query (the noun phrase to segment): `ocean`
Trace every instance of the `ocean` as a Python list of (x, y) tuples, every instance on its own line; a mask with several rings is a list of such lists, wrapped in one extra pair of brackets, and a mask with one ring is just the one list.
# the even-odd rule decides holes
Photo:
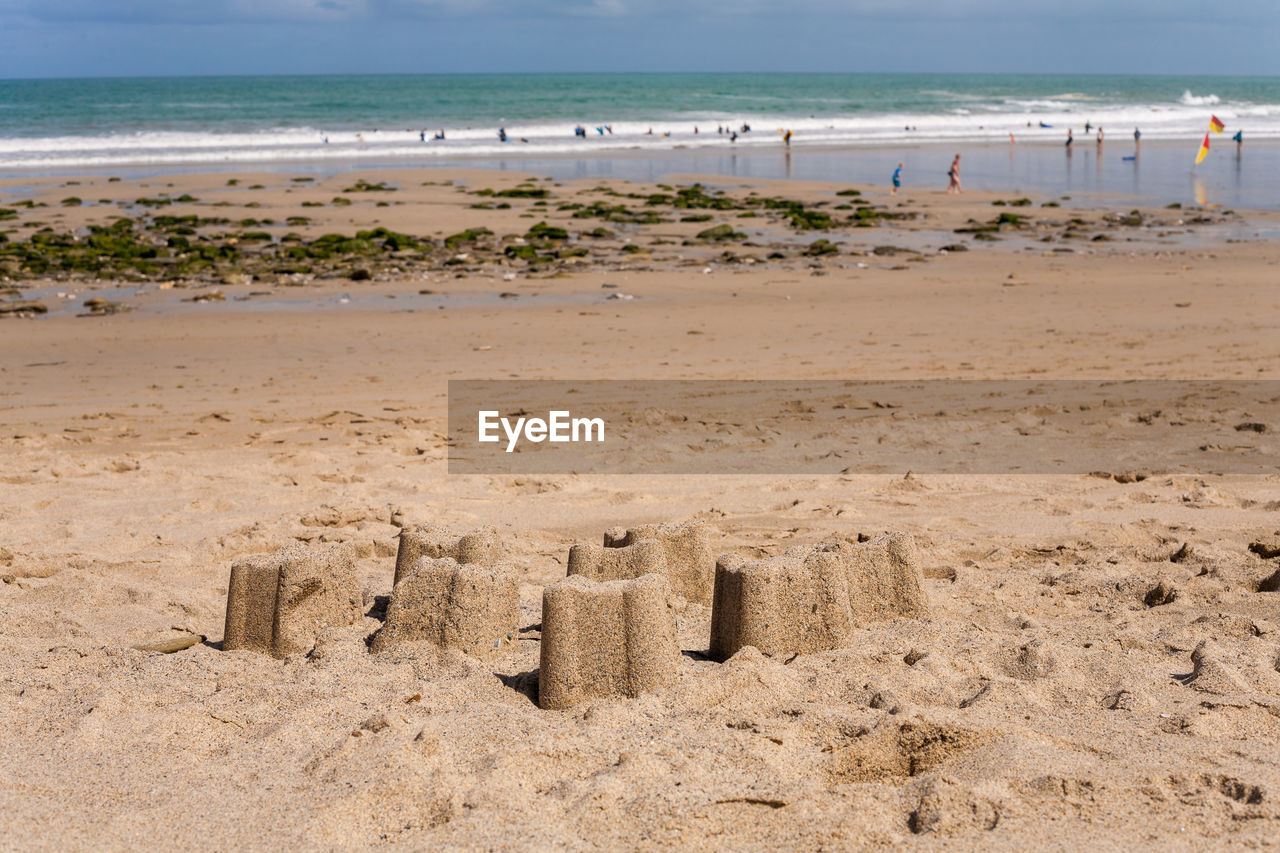
[[(969, 185), (1012, 190), (1027, 182), (1044, 191), (1099, 190), (1182, 198), (1197, 193), (1220, 196), (1224, 203), (1276, 206), (1277, 151), (1257, 155), (1232, 172), (1230, 134), (1243, 129), (1246, 144), (1280, 142), (1280, 78), (1208, 77), (875, 74), (612, 74), (604, 75), (468, 75), (0, 80), (0, 176), (96, 169), (254, 164), (279, 166), (367, 163), (533, 165), (558, 177), (600, 173), (643, 178), (655, 168), (636, 164), (650, 155), (676, 153), (658, 168), (743, 176), (876, 180), (905, 153), (935, 144), (974, 146)], [(1045, 168), (1010, 172), (1003, 164), (1011, 133), (1019, 146), (1062, 150), (1068, 127), (1076, 132), (1076, 158)], [(1227, 133), (1213, 138), (1220, 153), (1195, 176), (1186, 169), (1213, 113), (1226, 122)], [(1093, 174), (1072, 181), (1070, 170), (1085, 171), (1096, 127), (1102, 126), (1109, 146), (1098, 160), (1116, 168), (1120, 187)], [(816, 152), (860, 148), (890, 153), (864, 159), (873, 176)], [(1146, 172), (1123, 166), (1136, 127), (1142, 131)], [(782, 130), (791, 130), (796, 161), (777, 159)], [(938, 171), (931, 160), (908, 169)], [(1178, 148), (1161, 156), (1165, 142)], [(1155, 164), (1167, 155), (1170, 169)]]

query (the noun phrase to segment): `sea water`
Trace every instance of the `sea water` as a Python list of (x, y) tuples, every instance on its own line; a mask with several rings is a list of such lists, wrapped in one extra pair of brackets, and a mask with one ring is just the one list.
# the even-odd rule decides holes
[[(881, 74), (543, 74), (0, 80), (0, 176), (128, 167), (390, 163), (420, 165), (464, 163), (538, 169), (562, 178), (576, 174), (645, 177), (678, 171), (745, 177), (794, 177), (880, 182), (898, 161), (908, 162), (907, 181), (933, 187), (950, 158), (931, 148), (943, 144), (968, 155), (967, 184), (991, 189), (1116, 192), (1190, 201), (1199, 196), (1239, 206), (1280, 206), (1280, 78), (1203, 77)], [(1212, 158), (1196, 171), (1189, 168), (1212, 114), (1224, 121), (1228, 132), (1214, 136)], [(1243, 129), (1246, 144), (1239, 160), (1229, 135)], [(792, 130), (792, 155), (786, 157), (781, 132)], [(1069, 127), (1077, 137), (1069, 158), (1064, 144)], [(1093, 133), (1103, 127), (1105, 147), (1098, 152)], [(1140, 129), (1145, 147), (1135, 151), (1134, 128)]]

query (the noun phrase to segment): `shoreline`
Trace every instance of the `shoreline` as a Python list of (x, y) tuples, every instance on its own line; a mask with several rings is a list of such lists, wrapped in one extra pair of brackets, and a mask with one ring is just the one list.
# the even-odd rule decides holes
[[(1061, 142), (1031, 141), (1017, 143), (928, 141), (897, 145), (874, 142), (852, 145), (746, 145), (737, 149), (710, 145), (657, 150), (633, 148), (584, 153), (528, 151), (528, 156), (451, 156), (423, 161), (401, 156), (387, 157), (225, 161), (211, 160), (153, 164), (137, 162), (108, 166), (12, 169), (0, 172), (0, 189), (23, 186), (23, 181), (115, 176), (136, 180), (197, 173), (222, 174), (239, 171), (307, 174), (320, 179), (375, 169), (518, 171), (565, 180), (608, 177), (654, 182), (681, 176), (739, 180), (770, 179), (836, 182), (885, 186), (897, 160), (908, 162), (907, 187), (922, 174), (940, 173), (940, 181), (915, 189), (944, 188), (946, 161), (957, 151), (968, 156), (964, 175), (967, 188), (987, 192), (1016, 192), (1055, 195), (1070, 193), (1141, 203), (1193, 203), (1201, 193), (1209, 203), (1244, 209), (1280, 210), (1280, 187), (1269, 186), (1280, 171), (1280, 140), (1250, 141), (1237, 160), (1235, 146), (1224, 137), (1199, 169), (1190, 168), (1196, 141), (1144, 140), (1139, 161), (1127, 162), (1134, 149), (1131, 139), (1105, 143), (1101, 159), (1093, 141), (1080, 141), (1069, 159)], [(1241, 172), (1247, 162), (1249, 179)]]

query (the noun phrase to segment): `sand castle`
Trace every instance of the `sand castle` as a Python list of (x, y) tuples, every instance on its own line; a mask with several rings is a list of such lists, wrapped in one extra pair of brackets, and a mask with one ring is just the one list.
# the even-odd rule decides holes
[(667, 577), (668, 567), (665, 550), (657, 540), (641, 540), (621, 548), (608, 548), (588, 543), (575, 544), (570, 549), (567, 564), (567, 576), (580, 576), (597, 581), (630, 580), (649, 574), (658, 574)]
[(707, 605), (712, 603), (716, 561), (708, 529), (704, 523), (694, 521), (680, 524), (648, 524), (626, 529), (613, 528), (605, 532), (603, 545), (608, 549), (626, 548), (644, 540), (655, 540), (661, 545), (666, 557), (668, 579), (674, 592), (691, 602)]
[(359, 620), (363, 611), (363, 594), (356, 574), (353, 551), (346, 545), (311, 548), (296, 543), (269, 555), (256, 555), (236, 561), (231, 568), (223, 646), (224, 650), (246, 649), (279, 657), (311, 651), (318, 633), (329, 627), (351, 624)]
[(503, 553), (502, 543), (497, 531), (489, 527), (483, 527), (455, 537), (447, 528), (429, 524), (420, 524), (401, 530), (393, 583), (398, 583), (414, 566), (419, 558), (425, 557), (433, 559), (452, 558), (460, 564), (494, 565), (502, 561)]
[(514, 641), (519, 621), (519, 583), (514, 569), (508, 566), (483, 566), (472, 563), (461, 564), (452, 558), (421, 557), (413, 565), (411, 570), (396, 582), (387, 608), (385, 624), (372, 641), (372, 651), (379, 652), (395, 648), (405, 643), (424, 642), (442, 649), (453, 649), (481, 659), (493, 658)]
[(689, 601), (707, 605), (711, 604), (716, 563), (707, 528), (700, 521), (681, 524), (650, 524), (629, 528), (611, 528), (604, 533), (603, 547), (586, 543), (574, 545), (570, 551), (567, 571), (569, 575), (580, 575), (601, 581), (630, 579), (654, 572), (666, 576), (673, 591)]
[(543, 709), (562, 709), (592, 698), (632, 697), (674, 681), (680, 659), (669, 583), (662, 574), (647, 574), (635, 579), (596, 582), (576, 574), (544, 588), (538, 702)]
[[(570, 550), (567, 578), (544, 588), (538, 703), (545, 709), (562, 709), (592, 698), (633, 697), (674, 680), (680, 660), (675, 621), (676, 582), (696, 598), (709, 551), (706, 530), (700, 524), (647, 526), (606, 532), (606, 547), (581, 543)], [(915, 543), (909, 534), (895, 534), (864, 542), (840, 541), (790, 550), (779, 556), (751, 561), (725, 555), (716, 562), (710, 644), (713, 657), (724, 660), (748, 644), (767, 654), (801, 654), (848, 646), (859, 627), (888, 618), (925, 616), (928, 611)], [(520, 615), (519, 580), (514, 569), (494, 558), (501, 548), (496, 532), (487, 528), (456, 538), (439, 527), (421, 526), (402, 533), (394, 586), (383, 625), (370, 644), (375, 653), (416, 642), (485, 659), (495, 658), (515, 640)], [(278, 657), (309, 650), (324, 627), (355, 623), (363, 609), (351, 550), (344, 546), (310, 549), (295, 544), (272, 555), (245, 558), (232, 565), (224, 649), (253, 649)]]
[(862, 543), (839, 542), (789, 550), (780, 556), (752, 561), (724, 556), (717, 562), (711, 633), (711, 654), (718, 659), (726, 659), (749, 644), (767, 654), (809, 653), (850, 645), (855, 629), (870, 622), (896, 617), (921, 617), (928, 613), (914, 541), (909, 534), (894, 534)]

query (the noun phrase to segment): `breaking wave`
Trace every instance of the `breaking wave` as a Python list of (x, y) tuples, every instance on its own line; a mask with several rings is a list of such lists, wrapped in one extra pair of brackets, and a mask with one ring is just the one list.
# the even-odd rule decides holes
[(1221, 102), (1219, 97), (1214, 94), (1210, 94), (1202, 96), (1198, 96), (1194, 94), (1189, 90), (1185, 90), (1179, 99), (1179, 103), (1189, 106), (1197, 106), (1216, 105)]

